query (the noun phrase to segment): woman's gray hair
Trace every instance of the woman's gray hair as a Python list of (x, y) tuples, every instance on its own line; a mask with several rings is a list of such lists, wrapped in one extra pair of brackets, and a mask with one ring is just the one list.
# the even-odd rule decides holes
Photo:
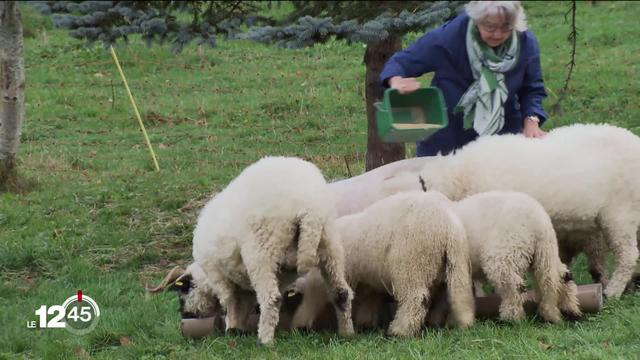
[(526, 16), (523, 8), (519, 1), (471, 1), (465, 5), (465, 9), (470, 17), (476, 24), (488, 16), (493, 15), (500, 15), (504, 16), (510, 26), (513, 26), (516, 31), (522, 32), (527, 30)]

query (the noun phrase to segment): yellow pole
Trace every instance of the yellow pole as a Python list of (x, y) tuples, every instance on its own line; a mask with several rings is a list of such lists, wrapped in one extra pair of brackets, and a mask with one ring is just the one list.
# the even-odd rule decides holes
[(134, 111), (145, 139), (145, 141), (148, 147), (155, 166), (156, 171), (160, 170), (158, 162), (148, 136), (135, 102), (122, 69), (119, 62), (114, 49), (113, 46), (110, 46), (110, 51), (115, 63), (118, 70), (122, 78)]

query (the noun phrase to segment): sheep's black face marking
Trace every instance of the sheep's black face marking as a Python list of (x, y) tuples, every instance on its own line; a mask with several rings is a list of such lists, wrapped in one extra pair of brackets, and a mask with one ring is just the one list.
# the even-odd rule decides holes
[[(570, 281), (573, 281), (573, 277), (571, 273), (572, 272), (566, 272), (563, 277), (563, 281), (566, 283)], [(602, 276), (601, 273), (600, 276)]]
[(191, 275), (186, 275), (184, 276), (183, 276), (177, 280), (171, 285), (170, 289), (178, 292), (179, 293), (189, 293), (193, 287), (193, 284)]
[(349, 292), (345, 289), (337, 289), (337, 291), (336, 295), (334, 299), (335, 305), (337, 306), (340, 311), (345, 311), (346, 306), (346, 302), (348, 301)]
[(182, 318), (198, 318), (197, 314), (194, 313), (185, 309), (186, 305), (186, 299), (187, 295), (191, 292), (194, 287), (191, 275), (185, 275), (180, 278), (173, 283), (170, 287), (171, 290), (176, 291), (180, 305), (179, 310), (181, 314)]
[(281, 307), (285, 312), (290, 313), (288, 312), (293, 313), (298, 307), (302, 301), (304, 296), (300, 293), (296, 292), (290, 292), (285, 295), (283, 299)]

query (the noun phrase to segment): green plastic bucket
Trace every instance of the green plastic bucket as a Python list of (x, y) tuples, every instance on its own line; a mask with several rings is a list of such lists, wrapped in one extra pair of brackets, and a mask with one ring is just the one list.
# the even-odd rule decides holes
[(383, 101), (375, 103), (376, 111), (376, 119), (379, 137), (385, 142), (415, 142), (426, 138), (449, 123), (443, 96), (439, 88), (433, 87), (425, 87), (408, 94), (401, 94), (395, 89), (390, 88), (385, 91)]

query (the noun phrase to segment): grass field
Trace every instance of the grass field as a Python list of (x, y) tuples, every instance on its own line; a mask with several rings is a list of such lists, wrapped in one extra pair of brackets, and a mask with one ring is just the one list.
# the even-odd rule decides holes
[[(26, 116), (19, 155), (21, 172), (39, 185), (25, 195), (0, 193), (0, 358), (130, 358), (134, 359), (273, 358), (637, 358), (640, 354), (640, 294), (625, 294), (621, 299), (607, 301), (602, 312), (577, 323), (550, 325), (533, 318), (512, 326), (484, 320), (469, 330), (425, 330), (421, 338), (408, 340), (385, 339), (380, 331), (346, 339), (330, 334), (279, 333), (274, 348), (256, 347), (256, 337), (226, 337), (190, 340), (180, 336), (177, 298), (171, 292), (146, 299), (143, 284), (158, 281), (169, 268), (190, 261), (191, 234), (200, 201), (223, 187), (246, 166), (264, 155), (297, 155), (317, 164), (329, 179), (347, 178), (346, 157), (354, 175), (363, 172), (366, 146), (363, 46), (334, 42), (302, 50), (287, 50), (244, 42), (220, 42), (216, 49), (202, 51), (192, 46), (176, 57), (165, 48), (148, 48), (136, 41), (117, 51), (158, 156), (161, 172), (155, 172), (120, 79), (108, 52), (98, 46), (87, 49), (26, 7), (23, 12), (26, 30)], [(629, 2), (597, 2), (596, 6), (579, 3), (577, 24), (579, 29), (577, 65), (561, 113), (553, 114), (546, 128), (579, 122), (605, 122), (624, 127), (640, 135), (640, 4)], [(546, 83), (550, 94), (545, 106), (550, 109), (563, 85), (569, 56), (568, 25), (564, 20), (567, 2), (526, 3), (530, 25), (539, 40)], [(75, 336), (63, 330), (32, 330), (25, 326), (40, 306), (60, 303), (80, 289), (98, 302), (103, 313), (97, 328), (86, 336)], [(579, 283), (590, 282), (582, 258), (574, 270)]]

